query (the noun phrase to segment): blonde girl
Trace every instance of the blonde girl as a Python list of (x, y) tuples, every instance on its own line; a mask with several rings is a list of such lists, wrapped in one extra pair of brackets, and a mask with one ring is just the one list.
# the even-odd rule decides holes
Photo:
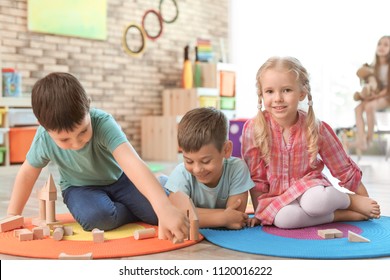
[[(247, 121), (244, 127), (242, 141), (242, 155), (250, 170), (251, 176), (256, 185), (250, 192), (255, 211), (255, 218), (249, 221), (250, 227), (257, 224), (268, 225), (272, 224), (281, 228), (299, 228), (337, 221), (358, 220), (364, 220), (380, 217), (380, 208), (377, 202), (368, 197), (368, 193), (361, 181), (362, 174), (360, 169), (348, 156), (344, 151), (342, 145), (329, 125), (316, 119), (313, 109), (313, 104), (309, 81), (308, 73), (298, 60), (292, 57), (271, 57), (259, 69), (256, 77), (258, 98), (258, 112), (256, 117)], [(333, 187), (331, 183), (322, 172), (326, 164), (332, 175), (340, 181), (341, 186), (351, 191), (351, 193), (342, 192)], [(308, 113), (298, 109), (299, 102), (308, 99)]]
[[(363, 100), (355, 109), (356, 126), (357, 130), (356, 148), (358, 149), (358, 153), (366, 149), (372, 141), (374, 132), (375, 118), (375, 111), (382, 110), (390, 106), (390, 73), (389, 69), (390, 63), (390, 36), (384, 36), (379, 39), (376, 49), (375, 60), (371, 66), (374, 70), (374, 76), (377, 82), (379, 92), (370, 96), (369, 98)], [(366, 117), (367, 127), (367, 132), (365, 132), (364, 113)]]

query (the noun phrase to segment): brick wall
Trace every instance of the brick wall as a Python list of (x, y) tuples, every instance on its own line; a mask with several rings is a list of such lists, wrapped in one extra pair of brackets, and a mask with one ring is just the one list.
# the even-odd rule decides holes
[[(162, 36), (154, 41), (147, 39), (146, 48), (142, 56), (134, 57), (125, 53), (121, 45), (123, 30), (131, 22), (141, 25), (142, 16), (149, 9), (159, 10), (159, 0), (107, 0), (107, 40), (103, 41), (37, 33), (33, 33), (27, 30), (27, 0), (0, 0), (0, 40), (2, 67), (15, 68), (22, 73), (23, 85), (23, 92), (30, 92), (35, 81), (53, 71), (69, 72), (77, 76), (86, 89), (92, 100), (92, 105), (113, 114), (122, 127), (135, 149), (140, 152), (140, 117), (147, 115), (162, 115), (161, 93), (164, 88), (180, 86), (184, 46), (188, 43), (194, 43), (197, 37), (210, 39), (217, 50), (219, 46), (219, 39), (223, 38), (227, 47), (228, 31), (228, 0), (177, 0), (179, 8), (179, 18), (172, 24), (164, 23)], [(165, 0), (163, 5), (168, 14), (173, 6), (171, 1)]]

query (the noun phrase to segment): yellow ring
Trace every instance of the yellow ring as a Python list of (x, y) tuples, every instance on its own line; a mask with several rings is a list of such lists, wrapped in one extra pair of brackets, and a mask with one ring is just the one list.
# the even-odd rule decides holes
[[(126, 52), (127, 53), (132, 56), (137, 56), (141, 55), (144, 51), (146, 47), (146, 35), (144, 29), (140, 26), (134, 23), (130, 23), (125, 29), (124, 34), (123, 32), (122, 45), (123, 47)], [(134, 51), (130, 49), (127, 43), (126, 35), (131, 28), (133, 28), (137, 29), (140, 33), (142, 39), (142, 43), (141, 47), (137, 50)]]

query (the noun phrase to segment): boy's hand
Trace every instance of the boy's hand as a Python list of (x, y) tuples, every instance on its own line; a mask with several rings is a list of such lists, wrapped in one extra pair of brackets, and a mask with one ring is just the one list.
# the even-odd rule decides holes
[(159, 225), (164, 236), (171, 241), (175, 238), (177, 240), (183, 240), (188, 237), (189, 227), (189, 221), (185, 214), (171, 204), (165, 207), (163, 212), (162, 210), (159, 217)]
[(241, 204), (241, 200), (239, 198), (238, 200), (224, 210), (224, 214), (226, 222), (225, 228), (226, 227), (230, 229), (240, 229), (244, 227), (247, 223), (248, 216), (247, 214), (237, 210), (239, 208)]
[(260, 225), (261, 224), (259, 219), (258, 219), (255, 217), (251, 218), (249, 218), (247, 222), (247, 226), (249, 227), (253, 227), (257, 225)]

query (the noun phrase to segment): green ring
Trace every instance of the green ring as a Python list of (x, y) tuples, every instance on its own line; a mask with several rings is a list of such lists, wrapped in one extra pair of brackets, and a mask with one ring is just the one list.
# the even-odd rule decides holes
[(175, 17), (171, 20), (165, 20), (163, 17), (161, 9), (162, 4), (164, 0), (160, 0), (159, 9), (160, 14), (164, 22), (170, 24), (168, 23), (172, 23), (176, 21), (179, 15), (179, 10), (176, 0), (172, 0), (172, 1), (176, 8), (176, 13)]

